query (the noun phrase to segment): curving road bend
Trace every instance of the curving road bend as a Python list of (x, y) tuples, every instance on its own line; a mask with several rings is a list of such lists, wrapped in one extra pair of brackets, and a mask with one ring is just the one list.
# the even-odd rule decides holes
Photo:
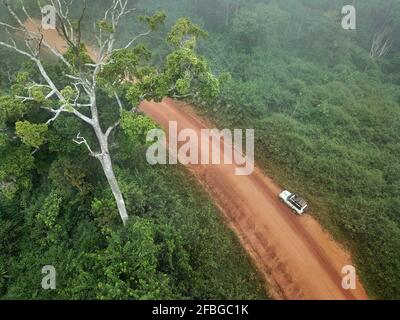
[[(286, 206), (279, 202), (277, 197), (281, 190), (273, 181), (264, 175), (257, 168), (251, 176), (235, 176), (236, 165), (220, 165), (190, 165), (189, 169), (195, 174), (201, 183), (213, 198), (220, 209), (226, 222), (237, 235), (242, 244), (269, 285), (268, 290), (275, 299), (368, 299), (361, 282), (357, 281), (357, 289), (349, 291), (342, 289), (342, 266), (351, 265), (350, 255), (337, 244), (330, 237), (310, 215), (299, 217), (294, 215)], [(151, 117), (167, 130), (170, 121), (177, 121), (179, 130), (188, 128), (193, 129), (199, 134), (201, 129), (207, 128), (205, 121), (198, 118), (190, 107), (166, 98), (162, 103), (143, 102), (140, 107), (142, 111)], [(43, 35), (47, 41), (55, 46), (61, 52), (65, 52), (66, 44), (54, 30), (46, 30)], [(36, 27), (35, 23), (29, 21), (24, 24), (33, 31)], [(89, 54), (96, 60), (96, 55), (94, 50), (89, 49)], [(215, 128), (209, 124), (208, 128)]]
[[(188, 165), (190, 169), (213, 198), (223, 214), (226, 222), (238, 236), (242, 244), (269, 285), (269, 291), (275, 299), (292, 299), (297, 300), (310, 299), (329, 300), (368, 299), (365, 291), (358, 280), (356, 290), (343, 290), (342, 285), (342, 276), (341, 271), (344, 265), (352, 265), (350, 255), (337, 244), (330, 237), (310, 215), (300, 217), (295, 215), (283, 204), (277, 199), (281, 189), (258, 169), (250, 176), (235, 176), (235, 165), (219, 164), (221, 165)], [(194, 129), (200, 138), (200, 130), (208, 127), (205, 123), (196, 116), (191, 107), (169, 99), (164, 99), (162, 103), (143, 102), (140, 107), (143, 112), (152, 118), (164, 128), (168, 136), (169, 121), (177, 121), (178, 130), (187, 129)], [(222, 147), (221, 154), (225, 151)]]

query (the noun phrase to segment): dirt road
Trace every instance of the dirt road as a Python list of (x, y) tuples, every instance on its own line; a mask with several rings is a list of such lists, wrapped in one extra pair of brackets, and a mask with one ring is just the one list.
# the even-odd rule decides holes
[[(279, 202), (277, 196), (281, 190), (273, 181), (263, 175), (258, 169), (250, 176), (235, 176), (235, 165), (200, 165), (189, 167), (198, 178), (204, 187), (215, 200), (227, 223), (236, 233), (245, 249), (249, 254), (269, 285), (270, 292), (276, 299), (368, 299), (360, 282), (357, 283), (357, 289), (350, 291), (343, 290), (341, 286), (342, 276), (340, 272), (343, 266), (351, 264), (350, 255), (337, 245), (311, 216), (297, 217), (286, 206)], [(178, 129), (192, 128), (198, 132), (207, 126), (193, 112), (193, 110), (169, 99), (165, 99), (162, 103), (145, 102), (141, 103), (141, 109), (167, 130), (169, 121), (176, 120), (178, 124)], [(44, 31), (45, 39), (52, 44), (61, 52), (65, 52), (66, 44), (54, 30)], [(35, 24), (27, 21), (26, 25), (29, 29), (34, 30)], [(88, 50), (91, 58), (96, 59), (95, 50)]]
[[(215, 200), (229, 226), (234, 230), (243, 245), (270, 286), (270, 291), (275, 298), (282, 299), (367, 299), (367, 295), (359, 281), (356, 290), (342, 290), (342, 266), (351, 265), (350, 255), (337, 245), (311, 216), (300, 217), (295, 215), (283, 204), (278, 199), (278, 194), (282, 191), (273, 181), (262, 174), (257, 168), (251, 176), (235, 176), (235, 165), (222, 165), (189, 165), (190, 169), (198, 178), (201, 183)], [(207, 126), (196, 116), (191, 108), (166, 98), (162, 103), (146, 102), (141, 103), (141, 110), (163, 126), (167, 133), (169, 121), (177, 121), (179, 130), (188, 128), (196, 130), (200, 137), (200, 130)]]

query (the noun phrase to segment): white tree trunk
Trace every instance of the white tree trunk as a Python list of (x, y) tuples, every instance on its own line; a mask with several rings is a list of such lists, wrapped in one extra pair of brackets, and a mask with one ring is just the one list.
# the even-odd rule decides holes
[(97, 108), (94, 97), (92, 101), (92, 111), (93, 123), (92, 125), (99, 143), (101, 151), (102, 152), (95, 157), (99, 159), (102, 166), (103, 171), (106, 177), (115, 199), (118, 209), (121, 218), (124, 226), (128, 220), (128, 216), (124, 199), (117, 180), (114, 172), (111, 158), (109, 150), (108, 135), (104, 134), (99, 123)]
[[(31, 88), (36, 87), (46, 87), (52, 91), (45, 97), (46, 101), (54, 96), (63, 104), (57, 109), (42, 107), (55, 115), (45, 123), (48, 125), (56, 120), (61, 113), (65, 112), (73, 114), (94, 129), (101, 151), (100, 153), (94, 153), (85, 138), (78, 133), (77, 139), (73, 141), (79, 145), (84, 144), (92, 156), (99, 160), (116, 201), (119, 213), (124, 224), (128, 221), (128, 216), (124, 200), (117, 180), (115, 176), (109, 151), (108, 139), (111, 131), (117, 127), (119, 122), (108, 128), (106, 132), (103, 132), (100, 124), (96, 101), (97, 78), (102, 67), (109, 59), (114, 51), (115, 35), (112, 31), (106, 39), (100, 40), (98, 57), (93, 60), (97, 63), (86, 64), (87, 67), (94, 68), (93, 73), (89, 76), (79, 68), (75, 71), (73, 67), (56, 48), (46, 41), (42, 28), (38, 27), (36, 31), (29, 30), (23, 21), (5, 1), (5, 6), (18, 25), (16, 26), (0, 21), (0, 25), (10, 34), (10, 31), (22, 34), (18, 38), (24, 39), (26, 49), (22, 49), (18, 47), (16, 42), (10, 36), (10, 43), (0, 41), (0, 46), (10, 49), (31, 59), (37, 66), (47, 84), (36, 83), (30, 88), (28, 97), (19, 97), (23, 102), (35, 100), (31, 95)], [(64, 63), (72, 73), (64, 75), (73, 85), (77, 93), (71, 110), (67, 106), (71, 107), (64, 96), (47, 73), (39, 57), (42, 45)], [(57, 13), (63, 32), (62, 36), (70, 48), (80, 48), (80, 20), (77, 27), (68, 16), (68, 5), (58, 1)], [(112, 0), (111, 7), (105, 12), (105, 20), (110, 20), (115, 31), (121, 18), (135, 9), (127, 9), (128, 0)], [(133, 37), (124, 48), (130, 47), (137, 39), (150, 33), (152, 29), (150, 27), (149, 31)], [(90, 98), (90, 103), (79, 103), (82, 88)], [(89, 116), (79, 110), (80, 107), (90, 107), (91, 116)], [(29, 21), (33, 21), (23, 6), (22, 8)], [(116, 93), (116, 97), (121, 108), (121, 103)], [(99, 38), (101, 38), (101, 30), (99, 30)], [(81, 18), (82, 20), (84, 9)]]
[(128, 220), (128, 216), (124, 199), (117, 180), (115, 176), (114, 171), (112, 165), (110, 154), (108, 152), (103, 154), (100, 160), (101, 164), (105, 175), (109, 184), (117, 204), (118, 209), (119, 213), (124, 225), (125, 225)]

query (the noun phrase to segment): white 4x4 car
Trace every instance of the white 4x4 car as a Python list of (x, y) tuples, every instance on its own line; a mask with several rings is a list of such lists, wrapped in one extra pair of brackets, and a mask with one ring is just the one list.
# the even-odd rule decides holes
[(279, 196), (280, 200), (289, 206), (293, 211), (299, 215), (303, 215), (307, 210), (308, 206), (304, 199), (301, 198), (295, 194), (285, 190)]

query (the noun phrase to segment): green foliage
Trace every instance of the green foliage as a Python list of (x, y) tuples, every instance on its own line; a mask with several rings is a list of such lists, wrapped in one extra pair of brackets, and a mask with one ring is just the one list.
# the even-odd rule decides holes
[(92, 63), (92, 60), (89, 55), (85, 44), (81, 43), (79, 48), (75, 47), (69, 47), (64, 55), (65, 59), (70, 63), (73, 68), (84, 68), (84, 64)]
[(196, 46), (197, 38), (203, 38), (207, 36), (207, 32), (203, 30), (198, 26), (192, 23), (189, 19), (185, 18), (180, 18), (176, 23), (171, 29), (170, 33), (169, 33), (167, 38), (168, 42), (177, 47), (184, 47), (192, 49)]
[[(1, 253), (7, 261), (7, 276), (2, 293), (4, 298), (47, 299), (175, 299), (180, 298), (207, 299), (261, 299), (265, 297), (262, 281), (254, 270), (234, 235), (224, 225), (217, 211), (204, 194), (200, 193), (194, 178), (181, 168), (164, 167), (155, 168), (145, 163), (144, 150), (137, 157), (139, 147), (131, 152), (130, 159), (118, 173), (130, 211), (135, 213), (125, 228), (120, 225), (112, 195), (103, 192), (105, 185), (98, 180), (94, 199), (88, 194), (84, 199), (75, 189), (58, 191), (52, 182), (55, 178), (37, 181), (17, 216), (23, 216), (23, 231), (14, 239), (9, 236), (14, 234), (6, 230), (18, 230), (9, 222), (16, 219), (14, 206), (2, 211), (6, 216), (0, 215), (0, 234), (3, 240), (0, 244)], [(40, 289), (42, 267), (49, 264), (54, 265), (57, 271), (57, 290), (51, 292)], [(119, 162), (120, 151), (115, 158)]]
[(162, 78), (165, 82), (174, 84), (174, 89), (177, 97), (182, 96), (186, 96), (190, 92), (189, 88), (197, 88), (197, 92), (192, 96), (197, 97), (197, 96), (204, 100), (211, 99), (217, 96), (220, 91), (220, 87), (218, 79), (212, 74), (207, 62), (203, 57), (200, 57), (192, 50), (185, 47), (174, 52), (167, 56), (164, 73)]
[(23, 116), (27, 110), (27, 106), (20, 101), (20, 100), (13, 97), (14, 96), (6, 95), (1, 95), (0, 98), (0, 125), (4, 123), (4, 122), (8, 120), (9, 121), (16, 120)]
[(232, 30), (235, 36), (239, 40), (240, 49), (243, 49), (248, 52), (254, 46), (262, 41), (270, 46), (276, 45), (274, 34), (282, 30), (282, 26), (286, 26), (290, 20), (290, 14), (282, 10), (274, 3), (266, 5), (260, 4), (250, 7), (245, 7), (239, 10), (234, 16), (232, 24)]
[(17, 135), (21, 138), (22, 142), (27, 145), (35, 148), (39, 147), (46, 142), (46, 135), (48, 131), (48, 126), (45, 124), (34, 124), (27, 121), (19, 121), (15, 123)]
[(116, 84), (115, 87), (119, 86), (121, 82), (137, 78), (137, 77), (143, 70), (143, 64), (150, 59), (150, 52), (143, 46), (136, 46), (135, 48), (118, 50), (112, 54), (111, 59), (112, 63), (110, 63), (103, 67), (103, 68), (99, 75), (99, 80), (101, 84), (105, 85), (106, 89), (110, 84)]
[(121, 127), (125, 133), (131, 141), (137, 144), (142, 144), (142, 145), (146, 144), (146, 140), (147, 134), (150, 130), (158, 128), (158, 127), (152, 119), (147, 116), (131, 112), (125, 111), (123, 110), (121, 114)]
[(0, 133), (0, 148), (5, 147), (7, 143), (7, 135), (4, 133)]
[(68, 192), (71, 187), (79, 191), (82, 196), (86, 196), (92, 191), (93, 187), (89, 179), (89, 175), (84, 168), (81, 163), (76, 163), (76, 161), (72, 161), (71, 159), (62, 157), (53, 162), (49, 170), (49, 177), (57, 188), (66, 192)]
[[(256, 128), (256, 160), (285, 188), (297, 190), (311, 203), (313, 215), (353, 250), (359, 273), (372, 297), (395, 299), (400, 296), (400, 223), (399, 104), (399, 20), (398, 2), (369, 0), (357, 2), (358, 19), (357, 33), (343, 30), (340, 25), (342, 1), (285, 0), (281, 1), (207, 0), (189, 2), (185, 0), (154, 0), (137, 3), (143, 13), (165, 6), (170, 17), (191, 16), (177, 21), (168, 34), (161, 26), (165, 19), (164, 12), (141, 18), (155, 33), (140, 46), (115, 52), (101, 72), (100, 84), (110, 97), (116, 89), (122, 98), (125, 110), (136, 106), (145, 99), (160, 101), (166, 96), (194, 101), (221, 127)], [(34, 89), (35, 102), (23, 104), (12, 95), (28, 96), (25, 88), (36, 75), (31, 71), (18, 74), (12, 87), (8, 79), (22, 63), (0, 50), (1, 87), (12, 91), (0, 97), (1, 160), (0, 167), (0, 250), (0, 295), (5, 298), (65, 298), (69, 299), (134, 298), (252, 299), (265, 297), (261, 282), (233, 234), (225, 228), (215, 209), (193, 180), (182, 169), (149, 167), (144, 159), (144, 136), (154, 125), (147, 117), (125, 111), (121, 113), (121, 131), (116, 130), (112, 145), (114, 160), (129, 211), (136, 215), (127, 228), (120, 228), (115, 219), (117, 209), (96, 164), (86, 160), (86, 152), (69, 142), (81, 131), (94, 147), (93, 134), (76, 119), (63, 116), (49, 128), (47, 138), (29, 125), (24, 127), (30, 147), (48, 140), (49, 148), (41, 151), (34, 161), (29, 148), (13, 139), (14, 123), (21, 119), (39, 123), (45, 120), (44, 111), (36, 108), (46, 92)], [(371, 39), (383, 26), (391, 27), (393, 44), (388, 55), (380, 59), (370, 57)], [(39, 287), (41, 266), (55, 263), (60, 276), (57, 292), (43, 292)], [(65, 58), (85, 73), (85, 64), (91, 61), (83, 44), (79, 50), (69, 50)], [(107, 123), (114, 123), (120, 115), (110, 109), (111, 101), (103, 92), (98, 102), (101, 115)], [(132, 39), (131, 31), (141, 26), (132, 20), (125, 23), (129, 28), (118, 30), (118, 41)], [(96, 0), (96, 4), (88, 6), (89, 17), (102, 17), (107, 0)], [(53, 73), (68, 100), (74, 92), (57, 76), (67, 70), (54, 67)], [(48, 247), (47, 218), (51, 226), (61, 226)], [(115, 32), (108, 22), (96, 19), (104, 33)], [(228, 71), (232, 77), (214, 77), (222, 71)], [(209, 32), (208, 43), (197, 42)], [(48, 216), (41, 210), (43, 205), (52, 213)], [(159, 44), (165, 35), (169, 44)], [(38, 213), (44, 216), (42, 220), (35, 219)]]
[(8, 147), (1, 150), (0, 175), (0, 197), (3, 196), (7, 199), (13, 199), (18, 191), (25, 190), (30, 187), (30, 177), (29, 172), (34, 166), (34, 160), (27, 148), (21, 147), (16, 148)]
[[(63, 104), (72, 104), (77, 93), (70, 81), (66, 81), (63, 75), (72, 72), (64, 66), (54, 63), (44, 64), (66, 101), (57, 101), (55, 97), (44, 101), (49, 92), (38, 87), (31, 87), (33, 82), (44, 83), (40, 76), (31, 65), (24, 65), (19, 73), (12, 76), (5, 95), (0, 96), (0, 232), (0, 299), (216, 299), (265, 298), (265, 289), (260, 278), (233, 234), (223, 225), (218, 212), (205, 195), (198, 192), (200, 188), (190, 174), (182, 169), (149, 166), (145, 160), (145, 139), (148, 131), (157, 127), (151, 119), (139, 113), (125, 111), (137, 107), (145, 98), (160, 100), (167, 96), (186, 95), (206, 97), (215, 96), (219, 90), (219, 83), (205, 59), (195, 53), (193, 40), (204, 34), (194, 29), (181, 32), (184, 48), (169, 47), (164, 39), (166, 34), (153, 35), (163, 42), (166, 49), (165, 55), (147, 41), (125, 50), (115, 51), (99, 73), (98, 83), (100, 87), (96, 93), (100, 119), (105, 128), (119, 120), (121, 130), (114, 130), (109, 139), (115, 169), (131, 219), (126, 227), (121, 227), (115, 201), (98, 163), (87, 156), (87, 150), (71, 142), (80, 131), (94, 150), (98, 150), (95, 134), (83, 122), (67, 113), (63, 113), (48, 127), (44, 124), (49, 118), (49, 112), (40, 107), (56, 108)], [(79, 49), (70, 48), (65, 56), (75, 70), (85, 75), (91, 60), (83, 43)], [(57, 271), (57, 291), (41, 290), (42, 269), (43, 265), (54, 265)], [(142, 19), (153, 30), (166, 31), (160, 27), (166, 17), (162, 12)], [(107, 1), (97, 0), (95, 6), (88, 6), (88, 17), (96, 17), (92, 10), (105, 14), (99, 7), (108, 5)], [(113, 32), (108, 24), (99, 20), (98, 25), (104, 33)], [(14, 95), (35, 98), (22, 104)], [(122, 107), (120, 111), (114, 96), (115, 91), (120, 95)], [(33, 156), (31, 147), (41, 147)], [(82, 89), (81, 102), (87, 98)], [(153, 52), (158, 54), (156, 63), (153, 57)], [(84, 107), (79, 110), (86, 115)], [(72, 8), (71, 15), (78, 9)]]
[(4, 294), (5, 292), (6, 284), (9, 277), (6, 269), (4, 265), (0, 265), (0, 295)]
[(62, 198), (57, 194), (58, 193), (53, 191), (46, 199), (41, 210), (37, 215), (37, 219), (43, 223), (46, 227), (50, 229), (54, 228), (56, 223), (56, 219), (59, 213), (60, 209), (60, 205), (62, 201)]
[[(129, 89), (127, 91), (126, 98), (133, 106), (137, 106), (139, 105), (141, 101), (143, 96), (142, 93), (142, 83), (144, 82), (141, 82), (141, 84), (136, 84), (130, 85)], [(146, 82), (149, 80), (145, 81)]]
[(158, 12), (157, 12), (151, 16), (141, 16), (140, 19), (142, 22), (146, 22), (149, 27), (151, 31), (156, 31), (159, 26), (163, 24), (166, 18), (166, 14), (164, 11), (160, 11)]
[(35, 102), (43, 103), (45, 100), (45, 94), (42, 88), (38, 87), (35, 87), (31, 89), (31, 95)]
[[(398, 46), (399, 4), (395, 1), (381, 2), (373, 0), (357, 3), (357, 17), (366, 17), (357, 21), (357, 33), (342, 29), (340, 9), (343, 5), (343, 1), (298, 1), (294, 0), (274, 1), (251, 1), (206, 0), (196, 2), (179, 11), (179, 15), (190, 15), (191, 19), (205, 26), (211, 32), (207, 44), (201, 46), (199, 51), (210, 63), (212, 70), (226, 70), (233, 76), (220, 87), (221, 94), (210, 102), (194, 99), (201, 111), (215, 121), (219, 127), (254, 128), (256, 132), (256, 149), (257, 161), (282, 187), (302, 193), (312, 205), (312, 213), (340, 240), (352, 250), (359, 273), (371, 297), (395, 299), (400, 296), (400, 260), (399, 251), (400, 228), (398, 167), (400, 116)], [(392, 30), (389, 36), (393, 44), (388, 54), (379, 59), (369, 56), (373, 37), (385, 27)], [(186, 92), (187, 81), (185, 77), (179, 77), (174, 80), (180, 92)], [(173, 0), (175, 7), (182, 7), (183, 1)], [(182, 53), (183, 62), (190, 53)], [(172, 69), (181, 65), (172, 63)], [(180, 44), (178, 36), (175, 43)]]
[(61, 90), (61, 94), (62, 94), (66, 101), (64, 102), (70, 102), (71, 100), (71, 99), (75, 98), (77, 94), (76, 90), (74, 90), (71, 86), (67, 86)]
[(151, 221), (138, 218), (132, 218), (127, 226), (119, 232), (112, 232), (107, 240), (108, 244), (104, 251), (97, 254), (99, 273), (105, 275), (98, 280), (98, 289), (97, 298), (102, 299), (160, 299), (170, 297), (169, 281), (168, 276), (162, 273), (157, 270), (158, 259), (157, 258), (159, 249), (154, 240), (154, 233)]
[(104, 20), (100, 20), (96, 22), (97, 27), (101, 30), (107, 33), (111, 33), (115, 32), (115, 31), (112, 25), (109, 21)]
[(91, 207), (91, 211), (98, 226), (103, 229), (108, 230), (111, 226), (115, 224), (118, 217), (118, 213), (116, 205), (114, 200), (110, 197), (106, 198), (99, 199), (95, 198), (92, 202)]
[(41, 226), (44, 228), (47, 235), (45, 240), (48, 242), (44, 242), (42, 238), (40, 243), (45, 243), (46, 245), (50, 245), (56, 242), (62, 229), (61, 225), (57, 221), (58, 215), (59, 217), (62, 202), (62, 198), (56, 191), (52, 191), (45, 199), (42, 207), (38, 213), (37, 212), (36, 218)]

